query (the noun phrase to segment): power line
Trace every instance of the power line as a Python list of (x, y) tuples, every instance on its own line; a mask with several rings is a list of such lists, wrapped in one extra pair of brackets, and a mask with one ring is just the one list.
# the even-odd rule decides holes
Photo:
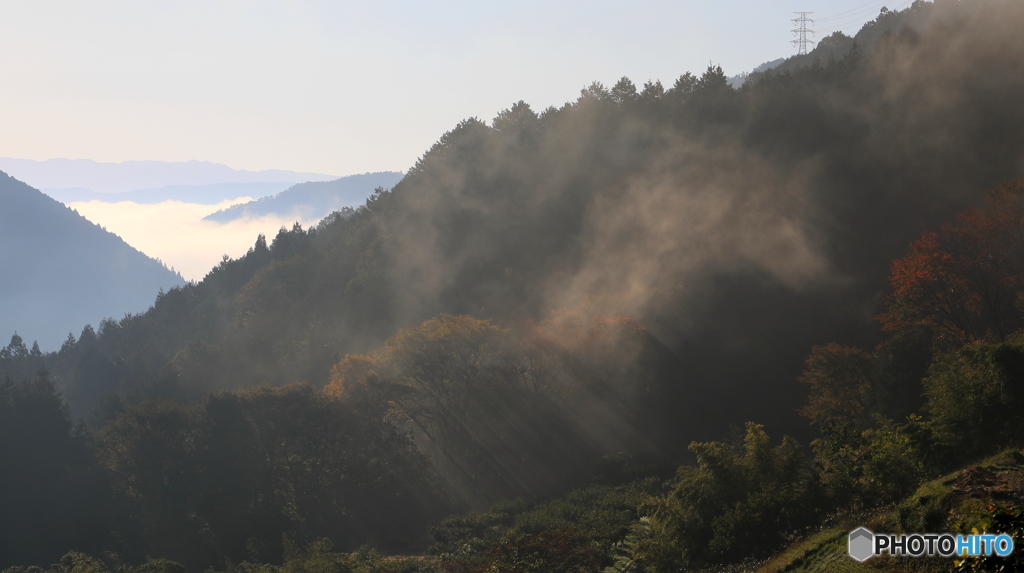
[[(877, 7), (872, 8), (872, 9), (840, 18), (838, 23), (834, 20), (827, 22), (827, 25), (830, 24), (839, 28), (850, 25), (850, 24), (859, 22), (863, 23), (866, 19), (870, 19), (872, 14), (877, 15), (879, 12)], [(902, 5), (904, 6), (914, 0), (908, 0)], [(817, 21), (824, 21), (822, 18)]]
[[(892, 2), (884, 2), (881, 4), (877, 4), (867, 10), (844, 16), (836, 16), (817, 19), (816, 22), (821, 22), (829, 20), (841, 19), (841, 22), (827, 22), (831, 25), (817, 27), (825, 33), (840, 31), (844, 31), (855, 27), (859, 29), (863, 25), (868, 14), (879, 8), (883, 4)], [(891, 11), (898, 12), (912, 4), (916, 0), (903, 0)]]
[(809, 21), (812, 25), (814, 21), (806, 16), (814, 12), (795, 12), (799, 17), (792, 20), (799, 27), (791, 31), (798, 37), (790, 42), (798, 47), (798, 55), (807, 55), (807, 44), (814, 41), (807, 39), (807, 33), (814, 34), (813, 30), (808, 29), (807, 24)]
[(862, 13), (868, 13), (876, 11), (886, 4), (887, 0), (880, 1), (876, 0), (869, 0), (869, 1), (854, 8), (835, 14), (816, 19), (819, 21), (827, 21), (839, 19), (845, 19), (851, 16)]

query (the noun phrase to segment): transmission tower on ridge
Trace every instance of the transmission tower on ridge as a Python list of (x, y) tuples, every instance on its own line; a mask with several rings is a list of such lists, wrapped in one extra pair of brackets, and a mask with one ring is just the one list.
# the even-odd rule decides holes
[(807, 39), (807, 33), (814, 34), (813, 30), (807, 29), (807, 22), (814, 23), (812, 19), (807, 17), (814, 12), (793, 12), (800, 17), (791, 20), (800, 27), (790, 31), (798, 38), (790, 42), (798, 47), (798, 55), (807, 55), (807, 44), (814, 41)]

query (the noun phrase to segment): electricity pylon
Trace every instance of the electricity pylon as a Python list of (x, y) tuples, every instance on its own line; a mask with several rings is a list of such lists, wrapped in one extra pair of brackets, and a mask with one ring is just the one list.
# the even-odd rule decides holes
[(807, 44), (814, 41), (807, 39), (807, 33), (814, 34), (813, 30), (807, 29), (807, 22), (814, 23), (814, 21), (806, 16), (814, 12), (793, 12), (800, 17), (791, 20), (800, 27), (790, 31), (795, 35), (797, 35), (797, 39), (790, 41), (798, 47), (798, 55), (807, 55)]

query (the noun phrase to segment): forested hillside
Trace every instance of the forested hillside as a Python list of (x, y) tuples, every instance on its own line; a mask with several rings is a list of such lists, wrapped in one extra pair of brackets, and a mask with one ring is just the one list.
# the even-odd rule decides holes
[[(32, 356), (13, 341), (0, 356), (0, 372), (33, 383), (5, 385), (5, 403), (16, 412), (35, 395), (59, 412), (58, 389), (71, 407), (55, 433), (92, 455), (96, 490), (113, 501), (93, 517), (103, 527), (90, 539), (67, 536), (39, 546), (9, 542), (6, 565), (53, 562), (68, 549), (115, 552), (128, 563), (161, 556), (197, 569), (288, 562), (291, 570), (522, 571), (678, 570), (763, 557), (834, 511), (899, 500), (923, 479), (997, 447), (1013, 445), (1019, 432), (1019, 368), (1020, 186), (1024, 160), (1024, 75), (1009, 73), (1024, 61), (1024, 4), (1010, 0), (940, 1), (884, 14), (864, 28), (878, 40), (841, 58), (764, 76), (734, 91), (719, 68), (681, 76), (669, 87), (656, 82), (587, 86), (576, 101), (538, 111), (519, 101), (488, 122), (470, 117), (442, 136), (391, 190), (379, 189), (362, 207), (335, 212), (310, 229), (282, 229), (271, 241), (261, 235), (246, 256), (221, 262), (201, 282), (167, 290), (146, 313), (87, 327), (55, 353)], [(392, 552), (433, 552), (426, 561), (384, 562), (369, 553), (331, 554), (330, 546), (350, 552), (365, 544)], [(955, 291), (954, 318), (929, 314), (928, 295)], [(961, 386), (1000, 380), (999, 391), (971, 393), (978, 401), (957, 402)], [(991, 443), (968, 431), (982, 421), (994, 423)], [(664, 465), (697, 460), (665, 482)], [(492, 510), (455, 518), (426, 531), (454, 510)], [(89, 424), (71, 434), (69, 416), (83, 416)], [(530, 556), (551, 560), (547, 569), (527, 568)], [(970, 290), (977, 283), (999, 285), (996, 305), (991, 291)], [(544, 506), (536, 500), (572, 490), (582, 488)], [(816, 438), (813, 462), (800, 445)]]
[(84, 325), (111, 316), (122, 317), (129, 313), (140, 313), (149, 308), (157, 292), (184, 285), (182, 277), (73, 211), (25, 184), (0, 172), (0, 268), (3, 274), (0, 283), (0, 328), (9, 336), (16, 331), (31, 346), (34, 340), (47, 350), (59, 348), (69, 331), (79, 332)]
[[(820, 39), (808, 53), (791, 56), (771, 68), (774, 73), (798, 71), (801, 67), (816, 65), (825, 65), (843, 59), (856, 46), (861, 50), (873, 48), (876, 43), (891, 34), (898, 34), (905, 28), (920, 30), (936, 27), (945, 28), (954, 27), (975, 8), (972, 2), (938, 2), (938, 9), (933, 9), (935, 3), (929, 4), (919, 2), (909, 10), (895, 11), (883, 6), (877, 18), (863, 27), (852, 37), (847, 36), (841, 32), (835, 32)], [(766, 71), (755, 69), (749, 76), (749, 81), (757, 81)]]

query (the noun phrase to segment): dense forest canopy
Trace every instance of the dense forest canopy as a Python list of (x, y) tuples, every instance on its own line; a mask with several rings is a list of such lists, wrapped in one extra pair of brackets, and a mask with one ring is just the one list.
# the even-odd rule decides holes
[[(490, 507), (500, 499), (557, 494), (601, 471), (601, 458), (621, 461), (614, 475), (665, 477), (653, 459), (697, 460), (664, 486), (605, 478), (600, 500), (580, 504), (609, 511), (585, 531), (530, 529), (523, 508), (448, 522), (432, 535), (449, 571), (481, 571), (518, 551), (558, 554), (583, 572), (608, 564), (590, 549), (623, 542), (655, 572), (764, 554), (831, 508), (897, 499), (929, 471), (950, 466), (961, 443), (955, 428), (967, 427), (988, 407), (998, 408), (1002, 444), (1012, 442), (1017, 391), (986, 393), (957, 408), (957, 385), (1015, 378), (1018, 349), (1009, 338), (1020, 326), (1015, 295), (985, 307), (989, 291), (970, 290), (972, 273), (999, 277), (1007, 293), (1019, 288), (1015, 266), (977, 265), (1017, 235), (982, 231), (1013, 226), (1020, 190), (1011, 183), (986, 208), (984, 191), (1021, 175), (1024, 155), (1024, 77), (1011, 72), (1024, 60), (1024, 4), (1006, 0), (945, 0), (882, 14), (862, 32), (875, 40), (830, 60), (764, 75), (734, 91), (718, 67), (674, 81), (587, 86), (576, 101), (538, 112), (520, 101), (487, 122), (470, 117), (442, 136), (391, 190), (379, 189), (361, 208), (337, 211), (310, 229), (285, 228), (238, 259), (226, 258), (201, 281), (162, 292), (148, 312), (86, 327), (55, 352), (43, 353), (16, 337), (0, 354), (6, 403), (15, 410), (29, 391), (45, 397), (69, 452), (91, 451), (96, 481), (81, 483), (113, 498), (96, 539), (10, 546), (6, 565), (52, 562), (70, 548), (116, 550), (124, 559), (164, 556), (198, 569), (229, 561), (272, 562), (329, 557), (320, 537), (347, 551), (368, 543), (392, 552), (424, 547), (426, 525), (457, 509)], [(962, 304), (960, 322), (921, 309), (934, 277), (955, 282)], [(813, 468), (795, 439), (773, 445), (768, 434), (816, 440)], [(711, 442), (752, 420), (733, 442)], [(990, 345), (948, 354), (980, 340)], [(476, 541), (445, 546), (463, 534)], [(72, 432), (75, 416), (88, 422)]]
[[(610, 88), (589, 85), (576, 102), (538, 113), (520, 101), (487, 123), (470, 118), (442, 137), (391, 191), (383, 190), (357, 210), (339, 212), (309, 231), (293, 228), (212, 270), (203, 282), (166, 292), (148, 314), (98, 325), (98, 350), (120, 373), (103, 382), (121, 394), (167, 381), (173, 367), (178, 385), (195, 397), (208, 390), (303, 381), (324, 385), (331, 366), (346, 354), (371, 349), (399, 330), (444, 313), (496, 320), (545, 319), (556, 310), (595, 296), (604, 314), (633, 316), (678, 357), (664, 377), (682, 404), (698, 396), (739, 423), (758, 414), (769, 426), (800, 434), (803, 427), (792, 410), (802, 391), (795, 382), (806, 348), (821, 340), (857, 341), (870, 339), (886, 265), (921, 231), (945, 219), (1020, 169), (1022, 79), (998, 71), (1012, 69), (1022, 45), (1011, 29), (1020, 9), (1015, 3), (984, 2), (964, 14), (962, 2), (916, 5), (900, 14), (952, 11), (960, 21), (886, 35), (870, 51), (858, 50), (841, 61), (768, 76), (737, 91), (728, 87), (720, 70), (712, 67), (698, 77), (684, 73), (670, 88), (652, 81), (640, 89), (625, 78)], [(51, 367), (78, 414), (106, 392), (74, 388), (73, 372)], [(684, 429), (714, 438), (727, 421), (715, 414)], [(212, 361), (208, 375), (189, 357)], [(891, 27), (893, 14), (879, 19)]]

